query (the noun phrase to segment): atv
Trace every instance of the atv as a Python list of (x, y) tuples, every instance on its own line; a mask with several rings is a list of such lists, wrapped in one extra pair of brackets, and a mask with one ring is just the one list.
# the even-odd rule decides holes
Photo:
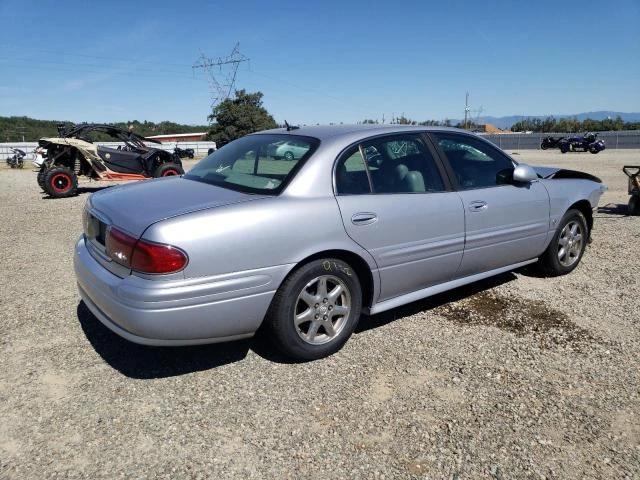
[[(42, 138), (38, 145), (46, 150), (46, 157), (39, 169), (37, 180), (40, 187), (53, 198), (71, 197), (77, 193), (78, 176), (84, 176), (97, 181), (113, 181), (140, 180), (150, 178), (185, 174), (179, 157), (165, 150), (147, 146), (147, 143), (161, 143), (110, 125), (96, 124), (82, 124), (68, 129), (58, 126), (58, 138)], [(124, 145), (115, 148), (97, 145), (93, 142), (92, 134), (105, 134)]]
[(597, 140), (597, 133), (587, 133), (581, 137), (577, 136), (571, 137), (561, 140), (558, 144), (561, 153), (574, 152), (581, 151), (586, 152), (588, 151), (593, 154), (596, 154), (605, 149), (605, 144), (603, 140)]

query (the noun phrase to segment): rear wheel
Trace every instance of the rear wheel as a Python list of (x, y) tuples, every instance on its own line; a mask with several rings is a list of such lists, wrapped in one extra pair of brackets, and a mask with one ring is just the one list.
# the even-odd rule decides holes
[(182, 167), (174, 163), (164, 163), (157, 168), (154, 173), (153, 177), (163, 177), (170, 176), (183, 175), (184, 171)]
[(583, 214), (579, 210), (571, 209), (565, 213), (548, 247), (540, 258), (537, 265), (542, 272), (550, 276), (558, 276), (567, 274), (577, 267), (583, 255), (589, 237), (589, 233), (586, 220)]
[(284, 153), (284, 159), (288, 161), (290, 161), (294, 160), (294, 154), (290, 151), (288, 151)]
[(629, 198), (628, 207), (628, 214), (631, 215), (640, 215), (640, 197), (634, 195)]
[(37, 175), (37, 181), (42, 190), (46, 192), (45, 183), (45, 177), (47, 172), (45, 168), (41, 168)]
[(313, 261), (298, 269), (285, 280), (276, 293), (265, 318), (265, 325), (275, 346), (288, 357), (301, 361), (314, 360), (328, 356), (338, 351), (350, 337), (357, 324), (360, 315), (362, 303), (362, 293), (359, 281), (353, 269), (346, 263), (338, 259), (327, 258)]
[(45, 172), (44, 185), (45, 190), (51, 197), (58, 198), (63, 198), (72, 196), (77, 193), (77, 184), (78, 180), (76, 174), (70, 169), (66, 167), (55, 167)]

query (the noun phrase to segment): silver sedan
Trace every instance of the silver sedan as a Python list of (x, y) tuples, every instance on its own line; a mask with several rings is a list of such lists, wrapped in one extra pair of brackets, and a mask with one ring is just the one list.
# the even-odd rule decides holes
[[(374, 314), (531, 263), (550, 276), (570, 273), (579, 263), (593, 227), (592, 212), (605, 188), (597, 177), (576, 171), (533, 167), (519, 163), (483, 138), (456, 129), (396, 126), (329, 126), (259, 132), (231, 142), (204, 159), (185, 175), (110, 188), (93, 194), (84, 208), (84, 231), (75, 248), (75, 268), (81, 298), (99, 320), (116, 333), (133, 342), (152, 345), (185, 345), (220, 342), (249, 337), (261, 329), (284, 354), (299, 360), (317, 359), (335, 353), (348, 340), (362, 314)], [(297, 144), (305, 153), (288, 160), (278, 153), (283, 144)]]

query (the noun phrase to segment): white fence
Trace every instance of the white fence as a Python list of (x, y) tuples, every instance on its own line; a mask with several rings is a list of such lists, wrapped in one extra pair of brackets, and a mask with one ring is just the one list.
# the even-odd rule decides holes
[[(6, 157), (12, 155), (11, 148), (21, 149), (30, 155), (39, 144), (36, 142), (13, 142), (11, 143), (0, 143), (0, 161), (6, 160)], [(196, 156), (206, 155), (210, 148), (215, 148), (216, 146), (215, 142), (209, 141), (202, 141), (198, 142), (179, 142), (178, 146), (183, 149), (192, 148)], [(175, 142), (159, 144), (155, 144), (150, 142), (147, 144), (151, 147), (166, 150), (172, 153), (176, 144)], [(121, 142), (95, 142), (99, 145), (115, 148), (120, 145), (124, 144)]]

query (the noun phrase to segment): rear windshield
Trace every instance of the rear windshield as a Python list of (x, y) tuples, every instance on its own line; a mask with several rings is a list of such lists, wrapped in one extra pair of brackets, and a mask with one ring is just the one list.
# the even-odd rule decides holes
[(319, 140), (315, 138), (280, 134), (261, 134), (247, 136), (234, 141), (214, 152), (201, 161), (185, 175), (185, 178), (199, 181), (227, 188), (251, 193), (270, 194), (274, 195), (279, 193), (295, 174), (304, 161), (314, 152), (319, 144)]

